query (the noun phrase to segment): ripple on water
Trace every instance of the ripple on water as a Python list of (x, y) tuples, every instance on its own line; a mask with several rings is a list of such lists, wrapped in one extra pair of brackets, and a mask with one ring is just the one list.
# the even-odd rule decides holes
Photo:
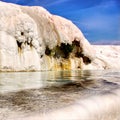
[[(7, 115), (8, 119), (13, 114), (14, 117), (14, 113), (21, 115), (25, 115), (42, 113), (46, 113), (50, 111), (66, 107), (73, 104), (78, 100), (86, 98), (91, 96), (105, 94), (111, 92), (116, 89), (119, 89), (120, 87), (118, 83), (114, 82), (114, 79), (110, 79), (109, 81), (109, 77), (105, 77), (107, 74), (107, 76), (110, 74), (103, 71), (64, 71), (58, 72), (41, 72), (33, 73), (35, 72), (27, 73), (0, 73), (0, 83), (1, 81), (0, 90), (2, 91), (0, 95), (0, 111), (5, 111), (0, 113), (1, 117), (7, 114), (8, 113), (12, 113)], [(115, 72), (116, 73), (114, 74), (119, 76), (120, 74)], [(8, 87), (8, 82), (11, 86), (12, 87)], [(11, 88), (15, 86), (15, 89)], [(120, 81), (117, 79), (116, 77), (117, 81)], [(7, 86), (9, 90), (7, 90)]]

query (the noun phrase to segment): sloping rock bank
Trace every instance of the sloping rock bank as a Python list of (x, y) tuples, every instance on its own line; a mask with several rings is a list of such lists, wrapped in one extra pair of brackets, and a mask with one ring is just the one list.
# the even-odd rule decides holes
[(95, 69), (99, 70), (108, 69), (119, 70), (120, 68), (120, 45), (114, 46), (116, 45), (93, 45), (94, 48), (96, 52), (96, 57), (92, 62), (92, 63), (86, 66), (84, 66), (84, 69), (90, 69), (97, 70)]
[(29, 71), (52, 70), (60, 70), (81, 69), (85, 69), (110, 68), (108, 67), (102, 67), (104, 66), (100, 59), (104, 59), (105, 58), (100, 58), (97, 62), (99, 65), (96, 66), (96, 61), (95, 64), (91, 64), (96, 58), (95, 52), (93, 48), (90, 44), (86, 39), (80, 30), (70, 21), (62, 17), (50, 14), (48, 11), (41, 7), (27, 7), (19, 6), (14, 4), (10, 4), (2, 2), (0, 2), (0, 71)]

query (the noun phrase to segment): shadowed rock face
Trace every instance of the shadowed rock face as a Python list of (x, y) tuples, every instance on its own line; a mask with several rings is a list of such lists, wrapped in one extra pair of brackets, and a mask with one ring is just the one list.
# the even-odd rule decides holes
[(55, 70), (82, 69), (82, 66), (91, 63), (91, 62), (94, 58), (95, 53), (92, 47), (89, 43), (85, 38), (81, 31), (70, 21), (64, 18), (50, 14), (48, 11), (41, 7), (24, 7), (12, 4), (4, 3), (5, 2), (0, 2), (0, 70), (3, 71), (30, 71), (35, 70), (33, 71), (42, 70)]

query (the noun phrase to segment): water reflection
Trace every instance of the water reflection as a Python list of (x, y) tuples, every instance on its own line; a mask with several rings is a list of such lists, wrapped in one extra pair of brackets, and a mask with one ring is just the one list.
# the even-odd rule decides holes
[(120, 72), (101, 71), (91, 71), (87, 70), (85, 71), (55, 71), (37, 72), (18, 72), (14, 73), (10, 72), (5, 73), (3, 72), (0, 73), (0, 93), (16, 91), (27, 89), (38, 88), (40, 88), (52, 86), (57, 86), (75, 82), (75, 83), (79, 82), (80, 83), (85, 82), (86, 84), (91, 81), (94, 82), (96, 82), (96, 80), (101, 78), (101, 79), (105, 78), (109, 79), (114, 78), (120, 78)]
[[(4, 112), (0, 112), (0, 116), (2, 116), (0, 119), (4, 118), (4, 120), (9, 120), (12, 114), (15, 118), (15, 114), (16, 115), (20, 116), (20, 114), (23, 115), (35, 114), (39, 113), (42, 114), (53, 110), (58, 109), (74, 104), (75, 101), (91, 96), (109, 93), (116, 89), (120, 89), (120, 72), (118, 72), (114, 74), (114, 71), (57, 71), (59, 72), (53, 71), (48, 71), (44, 72), (28, 72), (6, 73), (0, 73), (0, 111)], [(6, 119), (3, 114), (7, 114)]]
[(57, 72), (53, 71), (48, 71), (46, 72), (21, 72), (13, 73), (15, 72), (11, 73), (13, 72), (5, 73), (0, 73), (0, 93), (15, 91), (18, 91), (23, 89), (38, 88), (49, 86), (56, 85), (60, 85), (68, 83), (75, 81), (79, 81), (84, 80), (88, 78), (90, 78), (91, 74), (90, 71), (82, 72), (84, 71), (63, 71), (65, 72), (61, 71)]

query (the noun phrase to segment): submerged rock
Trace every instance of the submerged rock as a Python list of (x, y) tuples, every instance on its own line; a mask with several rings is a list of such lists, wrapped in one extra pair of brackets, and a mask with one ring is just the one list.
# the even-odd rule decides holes
[(8, 3), (0, 2), (0, 71), (28, 71), (51, 70), (59, 70), (82, 69), (87, 69), (96, 68), (94, 64), (91, 64), (94, 60), (96, 57), (95, 52), (92, 45), (88, 42), (80, 30), (70, 21), (62, 17), (50, 14), (48, 11), (41, 7), (33, 7), (21, 6), (13, 4)]

